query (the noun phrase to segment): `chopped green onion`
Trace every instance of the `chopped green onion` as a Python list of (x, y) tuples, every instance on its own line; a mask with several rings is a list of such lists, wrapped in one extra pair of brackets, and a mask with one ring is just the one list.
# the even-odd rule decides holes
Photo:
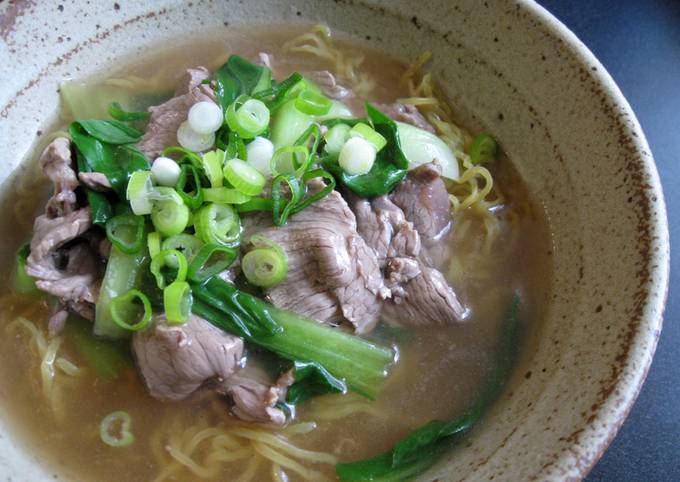
[(153, 256), (150, 267), (150, 271), (155, 277), (158, 288), (163, 289), (169, 284), (166, 280), (163, 271), (163, 267), (173, 264), (178, 268), (173, 281), (184, 281), (186, 278), (188, 267), (187, 259), (179, 250), (173, 249), (161, 250), (154, 258)]
[(362, 138), (369, 142), (375, 149), (377, 153), (387, 144), (387, 140), (383, 136), (368, 125), (364, 123), (360, 122), (355, 125), (349, 132), (350, 137), (354, 137), (357, 136)]
[[(182, 164), (187, 162), (191, 163), (196, 168), (202, 167), (202, 159), (200, 155), (195, 152), (189, 150), (179, 146), (171, 146), (166, 148), (162, 151), (161, 156), (165, 157), (169, 157), (175, 159), (178, 164)], [(180, 156), (176, 159), (173, 157), (173, 155)]]
[(196, 253), (189, 265), (187, 273), (187, 278), (191, 281), (200, 283), (221, 272), (229, 268), (238, 255), (234, 249), (216, 244), (210, 243), (202, 246)]
[(191, 313), (193, 301), (191, 289), (188, 283), (184, 281), (175, 281), (163, 290), (164, 306), (165, 314), (169, 324), (182, 324), (186, 322)]
[(238, 213), (246, 213), (260, 211), (264, 211), (273, 212), (273, 204), (272, 199), (268, 198), (257, 197), (251, 199), (245, 203), (238, 205), (234, 206)]
[(331, 107), (332, 103), (330, 99), (322, 94), (309, 88), (304, 89), (295, 100), (295, 107), (300, 111), (308, 115), (323, 115), (328, 113)]
[(329, 129), (324, 136), (325, 146), (325, 151), (329, 154), (334, 155), (338, 155), (344, 144), (349, 138), (351, 127), (348, 125), (343, 123), (339, 123)]
[(339, 153), (338, 163), (344, 172), (351, 176), (367, 174), (372, 168), (376, 159), (376, 148), (362, 137), (351, 137), (344, 145)]
[[(113, 299), (110, 305), (111, 315), (113, 320), (116, 325), (125, 330), (132, 331), (139, 331), (144, 329), (149, 325), (152, 314), (152, 310), (150, 302), (147, 296), (137, 289), (132, 289)], [(141, 306), (134, 301), (136, 300), (141, 301)]]
[(244, 141), (239, 136), (236, 132), (232, 131), (228, 133), (228, 142), (225, 148), (225, 159), (231, 159), (236, 158), (243, 159), (247, 159), (247, 150)]
[(194, 218), (194, 226), (196, 231), (196, 235), (205, 243), (212, 243), (230, 247), (238, 244), (240, 237), (241, 228), (239, 216), (232, 207), (224, 204), (208, 203), (196, 211)]
[(265, 131), (269, 125), (270, 115), (269, 109), (262, 101), (255, 99), (250, 99), (245, 96), (241, 96), (234, 101), (227, 109), (226, 116), (227, 123), (230, 129), (238, 134), (241, 138), (248, 139), (253, 138)]
[(271, 113), (274, 113), (283, 103), (299, 94), (299, 92), (305, 88), (307, 84), (302, 75), (296, 72), (279, 83), (266, 90), (254, 93), (253, 97), (261, 100), (266, 99), (265, 101)]
[(204, 171), (210, 182), (212, 188), (217, 188), (223, 186), (223, 167), (225, 159), (225, 152), (219, 149), (217, 149), (203, 154), (202, 158)]
[(135, 438), (131, 431), (131, 417), (126, 411), (115, 411), (104, 417), (100, 424), (100, 439), (106, 444), (112, 447), (124, 447), (130, 445), (134, 442)]
[(262, 236), (254, 235), (250, 241), (255, 248), (244, 255), (241, 264), (241, 268), (245, 276), (251, 284), (263, 288), (270, 288), (280, 283), (286, 278), (288, 271), (287, 257), (284, 251), (279, 245), (268, 239)]
[(257, 195), (261, 193), (266, 183), (266, 178), (256, 169), (240, 159), (235, 158), (228, 161), (224, 168), (224, 177), (233, 187), (244, 194), (251, 196)]
[[(162, 250), (177, 250), (184, 254), (187, 262), (191, 262), (192, 258), (200, 249), (204, 244), (200, 239), (193, 235), (184, 233), (180, 233), (164, 240), (161, 246)], [(178, 268), (177, 262), (173, 256), (165, 259), (166, 265), (174, 268)]]
[(200, 178), (197, 168), (192, 165), (184, 164), (181, 168), (180, 174), (176, 184), (175, 189), (186, 205), (191, 209), (196, 209), (203, 204), (203, 196)]
[(155, 188), (154, 193), (158, 200), (154, 200), (154, 205), (151, 214), (151, 220), (156, 230), (163, 236), (171, 236), (183, 232), (186, 228), (188, 224), (190, 211), (188, 207), (183, 203), (182, 199), (173, 188)]
[(471, 163), (475, 165), (495, 158), (498, 150), (498, 146), (494, 138), (488, 134), (482, 133), (475, 138), (470, 148), (469, 154)]
[(154, 231), (147, 235), (147, 244), (149, 255), (153, 258), (161, 249), (161, 237), (160, 233)]
[(30, 243), (26, 243), (20, 247), (16, 254), (14, 270), (12, 274), (12, 285), (15, 291), (22, 294), (28, 294), (37, 292), (37, 288), (35, 283), (35, 279), (29, 275), (26, 270), (26, 260), (30, 253)]
[(297, 165), (303, 166), (309, 157), (309, 149), (303, 145), (294, 145), (292, 146), (284, 146), (276, 150), (270, 161), (270, 168), (273, 176), (277, 176), (280, 174), (286, 174), (295, 172)]
[(236, 189), (224, 187), (219, 187), (215, 188), (203, 188), (203, 196), (205, 202), (212, 202), (220, 204), (242, 204), (250, 200), (250, 196), (244, 194)]
[[(272, 201), (272, 205), (273, 221), (276, 226), (281, 226), (285, 224), (289, 215), (292, 214), (293, 208), (301, 201), (303, 194), (303, 190), (297, 178), (290, 174), (281, 174), (276, 177), (272, 183), (272, 191), (271, 195)], [(281, 185), (285, 182), (287, 184), (290, 192), (290, 200), (282, 199)]]
[(292, 211), (292, 214), (298, 213), (308, 206), (324, 197), (334, 190), (336, 183), (334, 176), (324, 169), (314, 169), (316, 170), (309, 171), (303, 175), (302, 180), (303, 184), (305, 184), (312, 179), (319, 177), (328, 182), (323, 189), (313, 195), (307, 196), (300, 200), (294, 207)]
[(126, 254), (133, 254), (138, 252), (142, 249), (144, 242), (144, 217), (131, 214), (124, 214), (110, 218), (106, 224), (106, 234), (109, 241), (121, 251)]
[(134, 171), (131, 175), (129, 179), (126, 191), (126, 198), (130, 203), (133, 212), (137, 215), (146, 215), (151, 213), (152, 205), (149, 195), (153, 189), (153, 185), (151, 171)]

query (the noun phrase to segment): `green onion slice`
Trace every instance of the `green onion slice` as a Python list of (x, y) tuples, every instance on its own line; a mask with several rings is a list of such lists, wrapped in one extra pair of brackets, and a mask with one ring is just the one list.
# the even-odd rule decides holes
[(224, 168), (224, 177), (234, 188), (246, 195), (250, 196), (254, 196), (261, 193), (266, 183), (266, 178), (256, 169), (241, 159), (235, 158), (228, 161)]
[(126, 254), (133, 254), (138, 252), (142, 249), (144, 242), (144, 217), (132, 214), (122, 214), (109, 219), (106, 224), (106, 234), (109, 241), (121, 251)]
[(339, 154), (345, 142), (349, 139), (351, 127), (348, 125), (343, 123), (339, 123), (329, 128), (329, 129), (323, 137), (325, 142), (324, 148), (327, 153), (336, 156)]
[[(189, 264), (193, 257), (201, 248), (205, 244), (198, 237), (185, 233), (180, 233), (164, 240), (161, 247), (162, 250), (176, 250), (182, 253), (186, 259)], [(171, 256), (166, 258), (165, 262), (168, 267), (178, 268), (177, 259), (173, 256)]]
[(469, 153), (471, 163), (475, 165), (495, 158), (498, 150), (498, 146), (494, 138), (488, 134), (482, 133), (475, 138), (470, 148)]
[(300, 178), (304, 173), (308, 171), (317, 152), (319, 144), (321, 140), (320, 128), (317, 123), (314, 123), (305, 130), (295, 142), (294, 145), (299, 146), (305, 146), (309, 148), (307, 157), (302, 164), (297, 165), (295, 157), (292, 159), (296, 177)]
[(188, 265), (186, 257), (179, 250), (173, 249), (161, 250), (154, 258), (153, 256), (150, 266), (150, 272), (154, 275), (158, 288), (163, 289), (169, 284), (166, 280), (164, 270), (165, 267), (172, 267), (173, 263), (177, 269), (173, 281), (184, 281), (187, 275)]
[(161, 249), (161, 237), (160, 233), (154, 231), (147, 235), (147, 244), (149, 255), (153, 258)]
[(262, 211), (273, 212), (273, 203), (272, 199), (268, 198), (263, 198), (259, 197), (257, 198), (253, 198), (243, 204), (235, 205), (235, 209), (240, 213), (245, 213)]
[(255, 235), (251, 237), (250, 243), (256, 248), (246, 253), (241, 262), (241, 268), (245, 276), (251, 284), (264, 288), (270, 288), (280, 283), (286, 278), (288, 271), (288, 266), (286, 253), (279, 245), (268, 239), (262, 236)]
[(239, 216), (231, 206), (223, 204), (208, 203), (195, 212), (194, 219), (194, 226), (196, 231), (196, 235), (205, 243), (212, 243), (224, 246), (232, 247), (237, 245), (240, 239), (241, 227)]
[(250, 200), (251, 197), (233, 188), (221, 187), (215, 188), (203, 188), (204, 202), (212, 202), (220, 204), (242, 204)]
[(262, 100), (264, 100), (272, 114), (283, 104), (297, 95), (306, 88), (307, 83), (300, 73), (296, 72), (279, 83), (266, 90), (254, 94), (253, 97)]
[(227, 108), (226, 119), (229, 129), (237, 133), (241, 138), (246, 139), (253, 138), (265, 131), (269, 125), (270, 115), (269, 109), (262, 101), (244, 96), (240, 96)]
[(247, 150), (244, 142), (235, 131), (230, 131), (228, 137), (228, 143), (225, 149), (225, 159), (230, 159), (237, 158), (245, 160), (247, 159)]
[(178, 164), (189, 163), (198, 168), (202, 167), (202, 159), (200, 155), (193, 151), (184, 148), (179, 146), (171, 146), (166, 148), (162, 151), (161, 156), (171, 158), (175, 160)]
[(189, 285), (186, 281), (175, 281), (163, 290), (164, 308), (166, 317), (169, 324), (182, 324), (186, 322), (191, 314), (193, 299), (191, 289)]
[(360, 122), (350, 129), (349, 134), (351, 138), (356, 136), (361, 137), (375, 147), (377, 153), (386, 146), (387, 140), (383, 136), (368, 125), (364, 123)]
[(210, 243), (202, 246), (195, 255), (189, 265), (187, 274), (187, 278), (191, 281), (200, 283), (225, 270), (233, 263), (237, 256), (237, 252), (234, 249), (216, 244)]
[(294, 206), (291, 215), (300, 212), (308, 206), (326, 196), (335, 189), (336, 183), (334, 176), (324, 169), (317, 169), (305, 173), (302, 178), (303, 184), (305, 184), (312, 179), (319, 177), (326, 181), (325, 187), (317, 193), (305, 197)]
[(277, 176), (280, 174), (284, 174), (296, 172), (299, 167), (306, 165), (307, 161), (310, 156), (309, 150), (306, 146), (300, 145), (294, 145), (292, 146), (284, 146), (276, 150), (270, 161), (270, 168), (273, 176)]
[[(132, 331), (139, 331), (148, 327), (152, 316), (152, 308), (149, 299), (145, 294), (138, 290), (132, 289), (112, 300), (110, 306), (111, 315), (116, 325), (125, 330)], [(138, 300), (141, 304), (135, 303)], [(137, 320), (131, 323), (130, 320)]]
[(155, 187), (151, 197), (154, 201), (151, 217), (152, 222), (156, 230), (163, 236), (172, 236), (180, 233), (184, 231), (188, 225), (190, 212), (188, 207), (183, 203), (183, 199), (174, 189), (166, 187)]
[(225, 159), (225, 151), (218, 149), (204, 153), (202, 157), (203, 165), (203, 169), (209, 181), (212, 188), (217, 188), (223, 186), (223, 167)]
[(131, 431), (131, 417), (126, 411), (116, 411), (107, 415), (100, 423), (100, 437), (103, 442), (108, 445), (115, 448), (129, 446), (134, 442), (135, 438)]
[[(280, 174), (272, 181), (272, 195), (271, 193), (272, 205), (273, 221), (276, 226), (281, 226), (285, 224), (289, 215), (292, 214), (294, 208), (300, 201), (303, 195), (303, 191), (297, 178), (290, 174)], [(282, 183), (286, 183), (290, 192), (290, 199), (287, 200), (282, 198)]]
[(153, 185), (151, 171), (136, 171), (131, 174), (129, 179), (126, 191), (126, 198), (130, 203), (133, 213), (137, 215), (146, 215), (151, 213), (152, 207), (152, 203), (149, 197), (153, 189)]
[(325, 115), (330, 111), (332, 102), (329, 98), (318, 92), (309, 88), (305, 88), (298, 96), (295, 101), (295, 107), (304, 114), (311, 115)]
[(203, 204), (203, 196), (200, 178), (197, 168), (192, 165), (187, 164), (183, 164), (175, 188), (177, 192), (187, 206), (191, 209), (196, 209)]

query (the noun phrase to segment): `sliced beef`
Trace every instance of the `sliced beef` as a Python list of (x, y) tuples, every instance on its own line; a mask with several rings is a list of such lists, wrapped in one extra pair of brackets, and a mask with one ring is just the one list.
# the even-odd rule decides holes
[(391, 104), (376, 104), (376, 107), (381, 111), (393, 119), (399, 121), (410, 124), (414, 126), (425, 130), (432, 133), (435, 133), (435, 129), (418, 110), (414, 105), (407, 105), (396, 102)]
[(143, 380), (150, 394), (159, 400), (180, 400), (186, 398), (203, 386), (212, 385), (217, 392), (230, 398), (233, 404), (232, 413), (242, 420), (283, 425), (286, 420), (285, 414), (274, 406), (284, 399), (287, 388), (293, 381), (288, 377), (282, 377), (279, 382), (272, 383), (264, 373), (251, 363), (242, 368), (244, 348), (242, 339), (224, 332), (198, 316), (192, 315), (184, 325), (168, 325), (164, 316), (157, 317), (149, 330), (135, 333), (132, 340), (133, 352)]
[[(381, 300), (389, 294), (383, 283), (375, 251), (370, 248), (358, 233), (354, 215), (341, 195), (335, 191), (290, 218), (282, 228), (273, 226), (270, 217), (260, 215), (244, 217), (244, 239), (248, 240), (252, 234), (260, 234), (281, 246), (288, 256), (288, 276), (284, 282), (266, 291), (267, 298), (275, 305), (323, 322), (338, 324), (349, 320), (357, 333), (366, 333), (374, 327), (378, 319)], [(313, 191), (320, 188), (316, 184), (308, 187)]]
[(101, 192), (106, 192), (111, 191), (112, 187), (109, 180), (105, 174), (98, 172), (78, 172), (78, 178), (84, 185), (93, 190)]
[[(62, 217), (50, 218), (46, 215), (39, 216), (34, 223), (34, 233), (26, 268), (28, 274), (36, 279), (36, 286), (41, 290), (59, 298), (63, 306), (89, 319), (94, 319), (94, 304), (98, 296), (100, 279), (103, 275), (104, 266), (100, 258), (85, 239), (78, 239), (91, 227), (90, 208), (82, 208)], [(54, 323), (55, 330), (60, 327), (61, 323)]]
[(412, 222), (425, 245), (435, 244), (451, 227), (449, 196), (441, 176), (441, 167), (435, 162), (431, 163), (424, 164), (409, 172), (407, 176), (396, 188), (390, 196), (391, 201), (403, 211), (407, 220)]
[(389, 281), (388, 285), (393, 287), (393, 297), (383, 307), (383, 316), (386, 320), (414, 326), (423, 325), (443, 325), (457, 322), (463, 318), (465, 311), (441, 272), (424, 264), (422, 261), (411, 258), (393, 258), (387, 263), (386, 276)]
[(388, 322), (405, 325), (431, 325), (451, 323), (460, 320), (465, 313), (453, 290), (440, 272), (430, 266), (422, 250), (419, 233), (411, 222), (407, 221), (404, 212), (387, 197), (383, 196), (369, 200), (347, 195), (356, 216), (358, 231), (377, 254), (383, 273), (386, 288), (390, 290), (390, 298), (385, 300), (382, 307), (382, 317)]
[(162, 400), (177, 400), (184, 399), (208, 381), (214, 380), (221, 383), (236, 372), (243, 354), (243, 341), (238, 337), (225, 333), (201, 318), (192, 315), (184, 325), (168, 325), (164, 317), (160, 316), (154, 322), (154, 326), (145, 331), (137, 332), (133, 335), (132, 346), (141, 375), (150, 394), (155, 398)]
[(242, 420), (252, 422), (269, 423), (279, 426), (284, 425), (286, 421), (286, 414), (280, 409), (275, 406), (280, 402), (285, 401), (287, 390), (294, 381), (291, 371), (287, 372), (279, 378), (275, 384), (271, 383), (267, 375), (255, 365), (249, 364), (243, 369), (222, 383), (218, 390), (228, 396), (233, 401), (232, 413)]
[(338, 100), (342, 100), (346, 98), (354, 95), (352, 91), (337, 83), (335, 76), (327, 70), (315, 71), (309, 73), (311, 80), (315, 82), (328, 97)]
[(210, 86), (201, 82), (209, 78), (209, 71), (203, 67), (189, 69), (181, 80), (173, 98), (160, 105), (149, 108), (150, 119), (143, 137), (138, 146), (147, 157), (153, 161), (166, 146), (178, 145), (176, 134), (181, 123), (187, 120), (188, 111), (195, 103), (203, 101), (214, 102), (214, 94)]
[(71, 213), (76, 207), (76, 197), (74, 190), (78, 187), (79, 183), (75, 173), (72, 167), (72, 162), (69, 138), (60, 137), (55, 139), (46, 147), (41, 156), (39, 162), (42, 169), (45, 174), (52, 182), (54, 186), (54, 191), (52, 196), (48, 202), (46, 208), (47, 216), (54, 217), (60, 216)]

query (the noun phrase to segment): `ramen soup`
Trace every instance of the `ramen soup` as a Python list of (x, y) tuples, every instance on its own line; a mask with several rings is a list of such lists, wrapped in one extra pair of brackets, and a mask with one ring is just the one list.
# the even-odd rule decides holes
[(90, 79), (62, 83), (63, 119), (44, 135), (34, 158), (13, 181), (2, 210), (5, 242), (16, 249), (2, 302), (1, 375), (4, 410), (28, 450), (58, 477), (71, 480), (120, 481), (403, 480), (422, 472), (478, 425), (510, 376), (518, 351), (525, 351), (542, 315), (549, 276), (549, 237), (544, 220), (492, 136), (462, 128), (426, 68), (436, 62), (426, 53), (408, 68), (382, 54), (334, 39), (324, 26), (307, 31), (233, 32), (165, 51)]

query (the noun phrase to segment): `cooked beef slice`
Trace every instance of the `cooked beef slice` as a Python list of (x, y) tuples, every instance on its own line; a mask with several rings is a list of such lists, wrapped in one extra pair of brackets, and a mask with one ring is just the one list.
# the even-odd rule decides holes
[(78, 187), (79, 183), (72, 166), (70, 143), (69, 139), (60, 137), (53, 140), (45, 149), (40, 158), (39, 163), (44, 173), (52, 182), (54, 186), (54, 191), (52, 196), (46, 206), (46, 213), (51, 217), (58, 217), (72, 212), (76, 207), (76, 197), (74, 190)]
[(105, 174), (98, 172), (78, 172), (78, 178), (82, 184), (91, 189), (95, 191), (104, 192), (111, 191), (112, 187), (109, 180)]
[(245, 368), (241, 367), (244, 350), (243, 339), (224, 332), (198, 316), (192, 315), (184, 325), (168, 325), (165, 316), (157, 316), (151, 328), (133, 335), (132, 346), (138, 368), (149, 393), (158, 400), (180, 400), (186, 398), (203, 386), (210, 385), (219, 393), (228, 397), (232, 402), (232, 413), (242, 420), (284, 425), (286, 419), (285, 414), (274, 406), (284, 399), (288, 387), (293, 382), (289, 376), (283, 377), (276, 383), (271, 383), (266, 375), (250, 363)]
[(164, 316), (157, 316), (152, 327), (146, 330), (134, 333), (132, 341), (132, 345), (138, 368), (149, 392), (153, 397), (162, 400), (179, 400), (187, 397), (208, 381), (215, 380), (219, 383), (233, 375), (239, 367), (243, 352), (243, 341), (238, 337), (225, 333), (201, 318), (192, 315), (184, 325), (168, 325)]
[[(266, 296), (274, 305), (326, 323), (339, 324), (349, 321), (357, 333), (368, 333), (377, 323), (381, 301), (388, 293), (385, 289), (375, 253), (358, 233), (355, 217), (340, 194), (335, 191), (296, 214), (290, 217), (285, 225), (280, 227), (273, 226), (270, 216), (257, 215), (244, 217), (244, 240), (248, 241), (253, 234), (261, 235), (280, 245), (288, 257), (288, 276), (282, 283), (266, 291)], [(311, 185), (310, 190), (318, 189), (318, 185)], [(243, 247), (247, 251), (250, 245), (246, 242)]]
[(178, 145), (176, 134), (178, 129), (182, 122), (186, 121), (189, 109), (195, 104), (202, 101), (214, 102), (214, 93), (208, 84), (202, 84), (210, 75), (207, 69), (203, 67), (199, 67), (192, 69), (188, 69), (179, 84), (174, 97), (162, 104), (149, 108), (150, 118), (145, 132), (138, 146), (141, 151), (153, 162), (163, 149), (169, 146)]
[(430, 266), (422, 251), (419, 234), (411, 222), (407, 221), (404, 212), (387, 197), (383, 196), (371, 199), (363, 199), (347, 194), (351, 206), (356, 214), (358, 231), (376, 253), (383, 271), (385, 285), (390, 291), (390, 297), (383, 302), (381, 317), (388, 322), (405, 325), (433, 325), (454, 322), (462, 318), (464, 311), (455, 294), (440, 272)]
[(412, 223), (426, 246), (436, 243), (449, 229), (451, 225), (449, 196), (441, 176), (441, 168), (435, 161), (420, 166), (409, 172), (407, 176), (395, 189), (390, 196), (391, 201), (403, 211), (406, 219)]
[(309, 74), (310, 79), (319, 86), (326, 96), (338, 100), (342, 100), (355, 94), (350, 90), (337, 83), (335, 76), (327, 70), (323, 70), (321, 71), (314, 71)]
[(418, 110), (414, 105), (407, 105), (396, 102), (391, 104), (376, 104), (376, 106), (379, 110), (387, 115), (392, 119), (406, 123), (435, 134), (435, 129)]

